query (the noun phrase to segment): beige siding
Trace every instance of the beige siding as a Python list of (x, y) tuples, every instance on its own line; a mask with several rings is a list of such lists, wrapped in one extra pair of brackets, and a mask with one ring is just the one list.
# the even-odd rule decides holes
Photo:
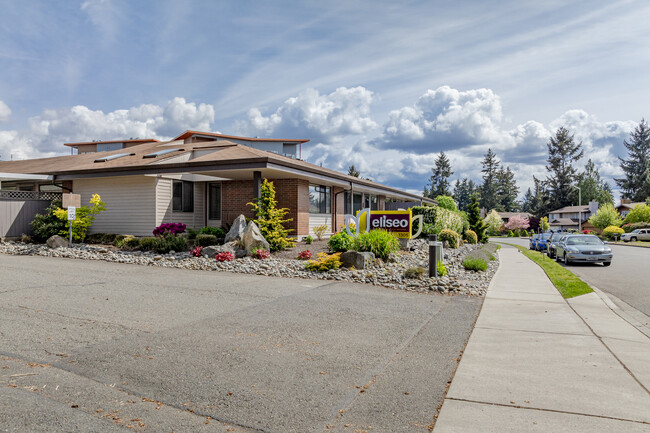
[(186, 224), (188, 228), (199, 229), (204, 226), (205, 214), (205, 182), (194, 182), (194, 212), (178, 212), (172, 210), (173, 179), (165, 178), (158, 178), (156, 181), (156, 224), (159, 225), (163, 223), (181, 223)]
[(125, 176), (121, 177), (82, 179), (73, 181), (73, 192), (81, 195), (82, 205), (88, 205), (92, 194), (99, 194), (106, 204), (107, 210), (97, 215), (93, 224), (89, 229), (89, 233), (108, 233), (131, 234), (138, 236), (151, 235), (155, 225), (155, 178), (144, 176)]
[(325, 236), (330, 236), (332, 229), (332, 214), (309, 214), (309, 235), (315, 236), (313, 229), (317, 226), (322, 225), (327, 225), (328, 229)]

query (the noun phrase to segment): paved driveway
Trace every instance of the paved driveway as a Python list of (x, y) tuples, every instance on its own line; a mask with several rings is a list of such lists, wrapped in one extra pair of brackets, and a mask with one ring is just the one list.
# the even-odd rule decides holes
[(481, 299), (420, 294), (338, 282), (283, 279), (223, 273), (146, 267), (90, 261), (0, 255), (0, 431), (94, 432), (131, 431), (172, 432), (426, 432), (435, 415), (480, 308)]

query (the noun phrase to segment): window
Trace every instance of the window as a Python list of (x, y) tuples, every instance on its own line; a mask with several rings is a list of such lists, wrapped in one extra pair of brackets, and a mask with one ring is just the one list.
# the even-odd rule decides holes
[(97, 152), (110, 151), (119, 150), (124, 148), (123, 143), (119, 142), (121, 143), (100, 143), (96, 144)]
[(317, 185), (310, 185), (309, 190), (309, 197), (310, 205), (309, 209), (310, 213), (319, 214), (327, 214), (331, 213), (331, 197), (330, 188), (325, 186)]
[(208, 219), (213, 220), (221, 220), (221, 183), (209, 183), (208, 186)]
[(186, 181), (175, 181), (173, 183), (173, 199), (172, 201), (173, 211), (188, 212), (193, 212), (194, 196), (194, 186), (192, 182)]
[(297, 154), (297, 145), (292, 143), (283, 143), (283, 154), (289, 156), (289, 155), (295, 157)]
[(360, 193), (354, 193), (353, 196), (353, 214), (355, 214), (362, 209), (362, 194)]

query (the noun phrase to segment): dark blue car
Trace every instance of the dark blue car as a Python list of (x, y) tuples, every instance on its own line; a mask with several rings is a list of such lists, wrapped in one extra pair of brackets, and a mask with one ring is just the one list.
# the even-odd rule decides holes
[(547, 250), (548, 242), (550, 238), (552, 233), (541, 233), (543, 234), (539, 234), (537, 239), (535, 243), (535, 249), (538, 251), (545, 251)]

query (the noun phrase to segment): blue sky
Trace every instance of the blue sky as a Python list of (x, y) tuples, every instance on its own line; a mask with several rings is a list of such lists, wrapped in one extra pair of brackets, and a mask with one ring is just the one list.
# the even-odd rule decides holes
[(350, 164), (360, 167), (363, 175), (396, 187), (421, 192), (437, 153), (444, 150), (450, 157), (455, 175), (479, 179), (482, 155), (490, 148), (515, 172), (522, 191), (532, 184), (532, 174), (545, 178), (546, 141), (559, 126), (566, 125), (585, 146), (585, 158), (592, 158), (606, 179), (619, 175), (617, 156), (625, 157), (622, 141), (647, 112), (650, 95), (650, 4), (643, 1), (543, 1), (413, 1), (409, 2), (359, 1), (297, 2), (227, 1), (125, 1), (113, 0), (0, 2), (0, 159), (18, 159), (66, 153), (63, 142), (136, 137), (170, 138), (189, 128), (255, 136), (312, 139), (304, 148), (307, 160), (345, 171)]

